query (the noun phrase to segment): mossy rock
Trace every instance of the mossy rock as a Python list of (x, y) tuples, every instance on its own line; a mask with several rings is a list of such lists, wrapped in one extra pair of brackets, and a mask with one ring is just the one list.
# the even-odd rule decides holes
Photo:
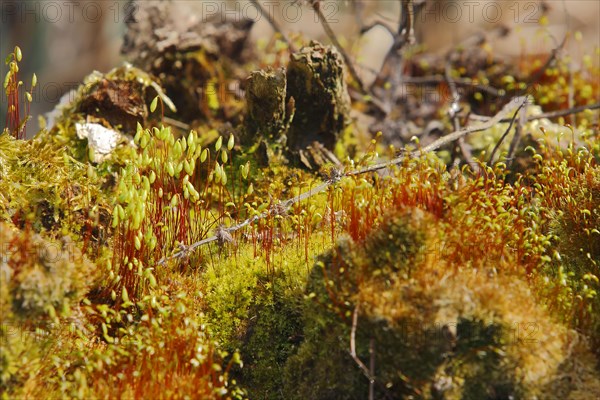
[[(541, 182), (544, 189), (543, 204), (547, 206), (549, 221), (546, 229), (554, 240), (550, 255), (551, 260), (543, 271), (549, 278), (550, 285), (555, 287), (562, 295), (560, 300), (565, 308), (562, 315), (575, 327), (589, 334), (596, 349), (600, 349), (600, 168), (592, 159), (593, 154), (571, 163), (555, 162), (553, 166), (542, 171), (544, 178)], [(596, 350), (597, 356), (600, 357), (600, 350)]]
[(245, 333), (240, 351), (244, 355), (244, 367), (239, 382), (248, 389), (250, 398), (273, 399), (281, 399), (281, 391), (284, 384), (286, 363), (289, 357), (297, 351), (302, 333), (302, 323), (300, 301), (301, 295), (284, 294), (282, 288), (272, 288), (272, 293), (263, 295), (262, 302), (254, 306), (251, 314), (253, 318), (250, 322)]
[(78, 306), (97, 276), (96, 266), (83, 255), (75, 243), (67, 236), (58, 241), (50, 241), (26, 228), (24, 231), (19, 231), (0, 221), (0, 242), (7, 245), (2, 249), (0, 268), (2, 275), (3, 311), (23, 319), (39, 318), (45, 316), (68, 315), (71, 309)]
[[(597, 387), (599, 379), (592, 377), (595, 366), (588, 346), (582, 343), (576, 356), (571, 349), (572, 341), (584, 338), (555, 321), (534, 299), (527, 283), (514, 276), (501, 276), (468, 271), (445, 270), (446, 262), (427, 255), (434, 244), (429, 230), (435, 230), (435, 219), (418, 209), (410, 207), (391, 214), (380, 228), (374, 230), (364, 243), (356, 243), (346, 238), (313, 269), (308, 288), (310, 300), (304, 311), (304, 341), (286, 365), (286, 389), (291, 398), (354, 398), (361, 393), (366, 396), (369, 390), (369, 380), (349, 354), (354, 313), (357, 317), (355, 328), (356, 356), (369, 366), (371, 342), (374, 349), (375, 371), (375, 392), (377, 398), (495, 399), (504, 398), (549, 398), (555, 390), (563, 393), (565, 398), (588, 387)], [(563, 381), (562, 374), (576, 374), (576, 369), (564, 370), (565, 365), (585, 371), (587, 382)], [(585, 364), (574, 367), (574, 357), (586, 358)]]
[(89, 236), (95, 249), (106, 239), (107, 233), (105, 229), (109, 222), (110, 210), (109, 204), (110, 188), (104, 187), (107, 179), (100, 177), (95, 168), (76, 161), (60, 150), (42, 140), (21, 141), (13, 139), (10, 135), (2, 134), (0, 138), (0, 219), (19, 228), (24, 228), (28, 223), (35, 232), (47, 231), (57, 233), (64, 229), (61, 236), (67, 232), (77, 237)]

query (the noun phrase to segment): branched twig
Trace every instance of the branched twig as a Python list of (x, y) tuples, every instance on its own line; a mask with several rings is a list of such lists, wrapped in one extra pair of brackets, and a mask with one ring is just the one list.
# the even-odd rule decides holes
[(188, 246), (182, 244), (179, 246), (180, 250), (174, 253), (169, 257), (164, 257), (157, 262), (157, 265), (163, 265), (169, 260), (177, 258), (183, 258), (190, 254), (194, 250), (199, 247), (217, 240), (217, 236), (213, 236), (194, 243)]
[[(293, 198), (283, 201), (278, 204), (272, 206), (271, 209), (262, 213), (249, 218), (238, 224), (227, 227), (220, 226), (214, 236), (209, 237), (188, 246), (180, 245), (180, 250), (168, 257), (164, 257), (156, 263), (159, 265), (163, 265), (168, 261), (172, 259), (185, 257), (192, 251), (201, 246), (217, 241), (221, 244), (233, 241), (231, 234), (249, 225), (258, 220), (266, 218), (271, 212), (279, 215), (284, 214), (290, 207), (296, 203), (311, 197), (321, 192), (335, 182), (331, 181), (327, 181), (314, 188)], [(230, 238), (230, 240), (223, 240)]]
[(227, 243), (232, 243), (235, 241), (234, 240), (228, 229), (226, 229), (224, 225), (219, 225), (216, 230), (215, 235), (217, 241), (220, 246), (224, 246), (226, 242)]
[(526, 102), (525, 100), (519, 107), (510, 120), (510, 124), (493, 149), (490, 155), (489, 162), (490, 164), (493, 163), (494, 158), (495, 154), (498, 150), (501, 144), (510, 132), (519, 112), (524, 106)]

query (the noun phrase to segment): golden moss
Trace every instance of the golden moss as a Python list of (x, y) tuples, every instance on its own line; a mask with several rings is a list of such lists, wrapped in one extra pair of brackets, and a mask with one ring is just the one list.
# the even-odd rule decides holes
[[(156, 97), (147, 113), (146, 104), (157, 92), (162, 106), (171, 104), (152, 77), (128, 65), (104, 74), (92, 73), (57, 119), (57, 126), (29, 141), (16, 141), (6, 134), (0, 135), (0, 326), (0, 388), (12, 397), (151, 397), (160, 392), (165, 398), (366, 398), (371, 380), (377, 398), (584, 398), (600, 396), (597, 362), (593, 351), (599, 348), (598, 227), (600, 223), (600, 153), (588, 119), (555, 139), (559, 126), (543, 121), (549, 136), (532, 120), (524, 129), (535, 131), (528, 140), (532, 147), (518, 153), (527, 163), (523, 176), (501, 164), (449, 170), (436, 153), (407, 158), (400, 166), (370, 174), (345, 174), (339, 166), (322, 171), (330, 187), (301, 201), (290, 201), (323, 181), (286, 163), (286, 150), (313, 151), (310, 156), (324, 161), (334, 148), (339, 154), (353, 154), (339, 138), (353, 135), (347, 124), (349, 107), (340, 55), (332, 48), (313, 43), (292, 57), (286, 78), (279, 73), (255, 73), (246, 88), (251, 100), (246, 127), (274, 142), (245, 149), (237, 143), (241, 130), (223, 135), (213, 126), (201, 126), (182, 137), (168, 127), (152, 128), (149, 116), (159, 104)], [(190, 116), (201, 108), (203, 117), (238, 120), (242, 108), (237, 100), (220, 102), (213, 90), (222, 81), (221, 65), (201, 49), (162, 55), (167, 81), (188, 99), (199, 99), (194, 81), (205, 83), (211, 94), (190, 106)], [(88, 119), (134, 134), (133, 145), (119, 146), (111, 158), (95, 165), (84, 140), (77, 138), (74, 124)], [(471, 138), (482, 156), (505, 130), (504, 124)], [(377, 144), (374, 140), (362, 159), (347, 160), (346, 172), (369, 164), (376, 156)], [(211, 71), (186, 70), (190, 81), (179, 80), (173, 58), (188, 66), (206, 65)], [(271, 104), (260, 104), (265, 83), (277, 86)], [(576, 75), (578, 96), (588, 99), (590, 90)], [(115, 99), (115, 94), (131, 91), (131, 98)], [(210, 237), (211, 243), (192, 244)]]
[(0, 335), (0, 363), (2, 367), (0, 378), (0, 388), (8, 393), (19, 393), (37, 373), (45, 361), (47, 352), (57, 345), (55, 332), (61, 330), (61, 324), (80, 321), (81, 315), (79, 308), (89, 289), (98, 277), (97, 267), (84, 256), (77, 245), (67, 236), (58, 241), (45, 239), (39, 234), (32, 232), (30, 227), (20, 231), (5, 223), (0, 221), (0, 311), (2, 331)]

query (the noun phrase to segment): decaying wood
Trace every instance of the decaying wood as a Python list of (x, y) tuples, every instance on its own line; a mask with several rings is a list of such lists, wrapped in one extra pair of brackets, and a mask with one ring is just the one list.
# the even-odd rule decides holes
[[(175, 101), (178, 111), (177, 118), (189, 122), (200, 119), (210, 119), (217, 112), (208, 100), (212, 94), (218, 101), (218, 106), (224, 111), (224, 105), (233, 101), (239, 94), (240, 81), (246, 77), (246, 72), (242, 65), (252, 57), (254, 47), (248, 44), (249, 34), (254, 22), (243, 15), (203, 15), (198, 2), (188, 1), (152, 1), (135, 1), (135, 13), (126, 21), (127, 29), (121, 51), (124, 56), (134, 65), (158, 77), (168, 96)], [(232, 115), (226, 113), (225, 118), (232, 122)]]
[(246, 52), (249, 33), (254, 21), (241, 15), (223, 21), (223, 16), (216, 15), (206, 18), (193, 8), (192, 2), (178, 2), (150, 0), (148, 1), (135, 1), (135, 11), (126, 22), (127, 27), (121, 52), (136, 65), (147, 71), (155, 69), (168, 52), (179, 52), (183, 53), (200, 49), (212, 54), (240, 61)]
[(106, 121), (113, 127), (119, 127), (122, 132), (135, 132), (137, 123), (143, 124), (148, 116), (143, 85), (134, 80), (115, 79), (117, 80), (102, 79), (98, 84), (91, 86), (88, 92), (79, 102), (76, 112), (92, 116)]
[(286, 69), (253, 72), (248, 79), (246, 91), (247, 112), (245, 122), (245, 141), (265, 140), (269, 144), (285, 148), (284, 155), (296, 164), (312, 169), (317, 169), (327, 163), (340, 164), (332, 152), (343, 131), (350, 122), (350, 113), (351, 105), (345, 80), (345, 66), (341, 56), (333, 46), (327, 46), (314, 41), (297, 52), (292, 54)]
[(295, 150), (303, 149), (315, 141), (322, 143), (327, 149), (333, 149), (342, 131), (350, 123), (349, 114), (351, 105), (345, 80), (345, 66), (341, 55), (333, 46), (325, 46), (315, 41), (311, 43), (292, 55), (287, 68), (287, 91), (286, 98), (294, 97), (296, 110), (288, 135), (288, 145), (290, 149)]
[(281, 68), (277, 70), (253, 71), (247, 81), (246, 92), (247, 114), (245, 122), (247, 135), (251, 136), (248, 140), (252, 140), (252, 136), (258, 135), (264, 135), (270, 140), (278, 140), (285, 132), (287, 128), (286, 121), (290, 116), (286, 116), (286, 90), (287, 86), (285, 69)]

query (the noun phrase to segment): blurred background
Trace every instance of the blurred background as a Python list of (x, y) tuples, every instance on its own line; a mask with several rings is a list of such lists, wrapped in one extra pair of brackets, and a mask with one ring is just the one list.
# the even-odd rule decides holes
[[(94, 70), (105, 72), (125, 61), (120, 52), (127, 19), (135, 16), (138, 5), (134, 1), (116, 0), (30, 0), (1, 0), (0, 5), (0, 54), (3, 60), (18, 44), (23, 52), (19, 75), (26, 88), (30, 87), (32, 72), (37, 74), (38, 86), (34, 92), (31, 110), (32, 119), (27, 128), (27, 137), (34, 135), (39, 129), (37, 117), (53, 109), (64, 94), (77, 87), (84, 77)], [(422, 10), (414, 17), (417, 42), (426, 51), (443, 54), (471, 36), (499, 29), (509, 34), (492, 37), (494, 51), (501, 56), (515, 59), (522, 55), (548, 54), (560, 43), (567, 32), (581, 32), (570, 37), (564, 49), (577, 62), (586, 53), (598, 59), (600, 43), (600, 2), (592, 0), (511, 0), (494, 1), (413, 0)], [(343, 45), (356, 61), (358, 72), (367, 83), (373, 79), (393, 41), (392, 37), (383, 25), (396, 29), (401, 13), (399, 0), (364, 1), (350, 0), (323, 0), (319, 6)], [(199, 23), (221, 14), (225, 18), (246, 18), (255, 21), (251, 34), (254, 44), (258, 39), (272, 37), (273, 31), (267, 19), (259, 14), (250, 0), (171, 0), (171, 6), (197, 15)], [(305, 2), (286, 0), (261, 0), (262, 7), (279, 23), (286, 34), (302, 33), (306, 39), (328, 40), (315, 14)], [(6, 125), (7, 100), (3, 93), (0, 103), (0, 130)], [(8, 69), (3, 61), (0, 66), (3, 79)], [(372, 29), (361, 33), (361, 27), (375, 25)]]

